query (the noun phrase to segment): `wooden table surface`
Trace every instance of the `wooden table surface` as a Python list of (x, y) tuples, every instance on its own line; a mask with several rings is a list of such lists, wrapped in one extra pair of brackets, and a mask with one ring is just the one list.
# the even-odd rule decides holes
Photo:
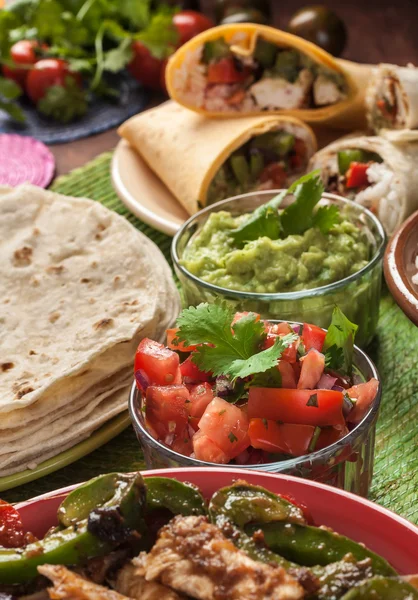
[[(349, 38), (343, 58), (365, 63), (389, 62), (404, 65), (410, 62), (418, 65), (418, 37), (417, 33), (418, 15), (418, 0), (353, 0), (340, 3), (331, 0), (323, 3), (334, 9), (344, 20), (348, 28)], [(81, 166), (99, 154), (114, 148), (119, 139), (115, 128), (106, 132), (70, 143), (50, 146), (57, 163), (57, 175), (64, 174), (77, 167)], [(273, 15), (273, 26), (285, 28), (290, 16), (299, 8), (310, 3), (305, 0), (271, 0)], [(201, 8), (208, 14), (212, 14), (213, 0), (201, 0)], [(156, 97), (150, 102), (150, 106), (154, 105), (161, 99)]]

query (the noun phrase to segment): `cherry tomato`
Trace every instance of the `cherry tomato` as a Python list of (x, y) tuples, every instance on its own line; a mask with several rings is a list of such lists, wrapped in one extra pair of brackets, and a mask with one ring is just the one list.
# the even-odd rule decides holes
[(161, 73), (164, 61), (153, 56), (148, 48), (144, 44), (139, 41), (134, 41), (132, 44), (132, 48), (134, 55), (127, 68), (131, 75), (145, 86), (155, 90), (161, 90)]
[(179, 357), (177, 353), (167, 348), (155, 341), (145, 338), (139, 344), (135, 357), (134, 372), (140, 371), (143, 376), (149, 385), (154, 385), (161, 386), (181, 383), (181, 376), (179, 366)]
[[(28, 66), (33, 65), (37, 62), (38, 59), (35, 50), (39, 45), (37, 41), (31, 40), (22, 40), (15, 43), (10, 50), (10, 55), (11, 59), (14, 63)], [(26, 68), (13, 68), (5, 65), (2, 67), (3, 75), (6, 77), (13, 80), (23, 88), (24, 88), (30, 69)]]
[(228, 84), (244, 82), (250, 73), (250, 69), (244, 67), (241, 71), (237, 68), (233, 58), (227, 57), (221, 59), (217, 62), (212, 63), (208, 65), (207, 82), (210, 84)]
[(345, 425), (345, 421), (342, 413), (343, 399), (342, 392), (330, 390), (309, 390), (277, 388), (267, 388), (249, 387), (248, 418), (264, 418), (275, 421), (279, 420), (285, 423), (290, 423), (320, 426)]
[(65, 87), (67, 77), (72, 77), (81, 88), (82, 83), (80, 73), (71, 72), (68, 64), (65, 60), (53, 58), (46, 58), (38, 61), (28, 75), (26, 82), (26, 90), (29, 97), (35, 104), (44, 97), (50, 87), (57, 85)]
[(215, 23), (208, 17), (196, 11), (190, 10), (183, 10), (174, 15), (173, 19), (173, 23), (178, 31), (179, 35), (179, 46), (184, 44), (198, 34), (215, 26)]
[(16, 548), (24, 545), (25, 537), (21, 517), (17, 510), (12, 506), (6, 502), (0, 500), (0, 546), (7, 548)]

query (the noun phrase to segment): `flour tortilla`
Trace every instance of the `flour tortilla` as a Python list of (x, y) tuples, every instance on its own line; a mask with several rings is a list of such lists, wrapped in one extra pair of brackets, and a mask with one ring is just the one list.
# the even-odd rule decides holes
[(172, 102), (168, 102), (160, 106), (135, 116), (127, 121), (119, 128), (118, 133), (130, 143), (150, 167), (166, 185), (189, 213), (193, 214), (199, 210), (199, 204), (205, 205), (209, 186), (215, 175), (221, 166), (233, 152), (255, 135), (282, 128), (301, 137), (307, 144), (308, 158), (316, 151), (316, 140), (313, 132), (308, 125), (293, 117), (277, 116), (244, 117), (240, 119), (222, 120), (209, 120)]
[(31, 468), (32, 469), (46, 460), (70, 448), (86, 439), (96, 430), (109, 420), (126, 410), (127, 398), (128, 398), (130, 386), (125, 386), (117, 391), (97, 406), (91, 415), (86, 418), (69, 422), (66, 430), (55, 435), (52, 431), (49, 438), (31, 447), (21, 451), (1, 456), (0, 476), (2, 477)]
[[(0, 343), (0, 413), (7, 413), (40, 400), (53, 385), (65, 379), (65, 384), (77, 388), (82, 380), (92, 383), (102, 380), (108, 368), (92, 362), (98, 357), (113, 365), (113, 373), (132, 359), (131, 341), (142, 333), (160, 332), (166, 321), (164, 296), (169, 295), (173, 306), (179, 308), (179, 297), (173, 281), (168, 279), (167, 270), (161, 266), (165, 262), (158, 248), (124, 219), (97, 203), (86, 199), (69, 198), (30, 186), (22, 186), (0, 198), (0, 284), (2, 336)], [(93, 373), (82, 373), (94, 363)], [(54, 409), (54, 397), (48, 400)], [(114, 355), (109, 351), (118, 348)]]
[(373, 74), (366, 92), (366, 101), (368, 121), (371, 128), (378, 134), (380, 129), (375, 110), (377, 100), (381, 97), (381, 91), (387, 78), (391, 78), (394, 82), (395, 93), (397, 101), (398, 113), (393, 128), (399, 130), (411, 130), (418, 129), (418, 69), (412, 65), (405, 67), (389, 64), (379, 64), (374, 70)]
[(129, 385), (132, 380), (134, 354), (140, 340), (146, 337), (162, 340), (166, 328), (172, 326), (180, 309), (179, 297), (169, 266), (158, 248), (124, 219), (94, 201), (66, 197), (31, 186), (22, 186), (13, 190), (0, 188), (0, 322), (2, 329), (0, 350), (0, 475), (17, 472), (36, 457), (40, 462), (76, 444), (114, 416), (127, 408)]
[(395, 144), (382, 137), (359, 135), (350, 135), (337, 140), (316, 153), (311, 160), (310, 169), (321, 169), (323, 173), (331, 165), (336, 166), (337, 152), (346, 149), (361, 149), (379, 154), (382, 158), (384, 163), (395, 175), (395, 182), (397, 190), (396, 198), (383, 197), (378, 201), (377, 214), (389, 235), (411, 214), (418, 209), (418, 170), (416, 166), (418, 162), (418, 142), (406, 142)]

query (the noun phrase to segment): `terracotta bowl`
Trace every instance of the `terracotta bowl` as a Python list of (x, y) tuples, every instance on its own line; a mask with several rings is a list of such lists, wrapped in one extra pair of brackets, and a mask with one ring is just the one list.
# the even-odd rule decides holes
[(418, 326), (418, 286), (412, 282), (412, 276), (418, 272), (418, 270), (415, 265), (415, 260), (418, 254), (418, 210), (407, 219), (395, 233), (389, 242), (384, 257), (384, 273), (387, 284), (396, 302), (414, 324)]

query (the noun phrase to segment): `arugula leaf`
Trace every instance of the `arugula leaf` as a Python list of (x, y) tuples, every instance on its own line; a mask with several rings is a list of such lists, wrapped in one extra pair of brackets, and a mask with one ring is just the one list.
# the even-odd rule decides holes
[(329, 327), (324, 341), (323, 350), (325, 353), (325, 360), (328, 367), (342, 372), (350, 376), (352, 372), (352, 367), (354, 340), (358, 326), (349, 321), (337, 305), (333, 311), (331, 323)]
[(25, 116), (22, 110), (15, 102), (10, 102), (22, 95), (22, 91), (19, 85), (12, 80), (0, 76), (0, 110), (1, 110), (7, 113), (15, 120), (19, 122), (25, 122)]
[(58, 85), (50, 87), (45, 95), (37, 104), (37, 109), (43, 114), (63, 123), (67, 123), (78, 117), (84, 115), (87, 110), (87, 102), (85, 90), (80, 89), (76, 81), (71, 77), (67, 77), (65, 81), (65, 87)]
[[(318, 170), (303, 176), (288, 188), (273, 198), (267, 203), (255, 209), (247, 221), (237, 229), (231, 231), (231, 236), (237, 245), (242, 246), (245, 242), (257, 239), (262, 236), (270, 237), (272, 239), (278, 239), (283, 231), (282, 224), (282, 219), (278, 212), (279, 207), (286, 196), (296, 190), (300, 186), (303, 188), (310, 181), (318, 176)], [(287, 209), (281, 214), (283, 215)]]
[(340, 222), (340, 215), (339, 208), (335, 205), (328, 205), (326, 206), (320, 206), (314, 214), (312, 224), (312, 226), (316, 227), (324, 234), (328, 233), (336, 223)]
[(296, 199), (282, 212), (280, 216), (284, 234), (285, 237), (294, 234), (301, 234), (308, 229), (313, 226), (313, 211), (315, 207), (321, 199), (324, 189), (323, 183), (318, 174), (314, 172), (310, 178), (302, 182), (296, 182), (294, 193)]
[(281, 338), (277, 338), (274, 345), (266, 350), (260, 351), (260, 347), (266, 336), (264, 326), (261, 321), (256, 322), (256, 316), (253, 312), (242, 318), (231, 327), (234, 314), (231, 308), (224, 304), (216, 304), (210, 305), (206, 303), (183, 310), (177, 321), (178, 330), (176, 338), (188, 345), (203, 344), (196, 349), (192, 355), (192, 360), (201, 370), (210, 371), (216, 376), (221, 374), (229, 376), (233, 380), (264, 372), (277, 365), (278, 360), (285, 349), (289, 345), (296, 339), (296, 335), (290, 334)]

